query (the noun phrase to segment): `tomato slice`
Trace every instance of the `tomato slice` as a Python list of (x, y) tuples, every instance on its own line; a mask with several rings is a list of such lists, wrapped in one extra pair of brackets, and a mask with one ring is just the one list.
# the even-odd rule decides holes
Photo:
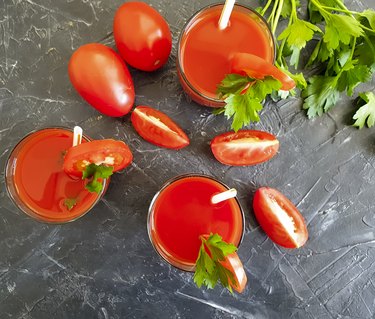
[(133, 156), (128, 146), (124, 142), (111, 139), (105, 139), (103, 140), (96, 140), (88, 142), (69, 148), (64, 158), (64, 163), (63, 165), (65, 172), (71, 175), (81, 177), (82, 173), (86, 166), (93, 163), (97, 165), (104, 164), (108, 166), (113, 166), (113, 172), (117, 171), (122, 169), (131, 163)]
[(256, 218), (263, 229), (272, 241), (286, 248), (298, 248), (304, 245), (308, 238), (308, 233), (305, 221), (302, 215), (290, 200), (277, 190), (269, 187), (262, 187), (256, 191), (253, 202), (253, 206)]
[(254, 165), (271, 159), (277, 152), (279, 148), (279, 141), (271, 134), (266, 132), (255, 130), (242, 130), (237, 132), (229, 132), (216, 136), (211, 142), (211, 149), (216, 159), (223, 164), (235, 166), (243, 166)]
[(237, 253), (236, 252), (226, 256), (224, 261), (221, 261), (221, 264), (226, 268), (233, 273), (235, 282), (231, 282), (231, 280), (229, 277), (229, 283), (233, 289), (237, 291), (238, 293), (242, 293), (245, 288), (247, 281), (247, 277), (242, 263)]
[(173, 149), (180, 149), (187, 146), (190, 142), (188, 137), (180, 127), (171, 119), (167, 115), (160, 111), (147, 106), (137, 106), (133, 111), (131, 117), (132, 124), (139, 135), (147, 141), (158, 146)]
[(294, 88), (296, 85), (293, 79), (288, 76), (288, 75), (272, 64), (265, 60), (255, 55), (247, 53), (234, 53), (231, 62), (231, 72), (244, 75), (245, 74), (251, 77), (258, 79), (262, 79), (267, 76), (271, 76), (280, 81), (282, 85), (281, 90), (285, 90), (288, 91)]

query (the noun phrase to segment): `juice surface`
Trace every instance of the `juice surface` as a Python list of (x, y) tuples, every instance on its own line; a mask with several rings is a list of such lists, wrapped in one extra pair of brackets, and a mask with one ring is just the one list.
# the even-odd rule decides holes
[(214, 194), (228, 190), (223, 185), (211, 179), (204, 177), (194, 177), (182, 178), (171, 184), (161, 192), (154, 205), (154, 223), (153, 236), (156, 241), (158, 246), (163, 250), (165, 254), (180, 262), (194, 264), (197, 258), (201, 242), (198, 236), (217, 232), (225, 241), (238, 245), (242, 237), (243, 225), (242, 212), (236, 200), (232, 199), (214, 205), (210, 203), (211, 198)]
[[(54, 220), (67, 221), (75, 218), (86, 212), (97, 199), (99, 195), (88, 192), (84, 187), (84, 181), (78, 178), (72, 178), (63, 171), (63, 157), (65, 152), (72, 144), (73, 135), (71, 131), (60, 129), (46, 129), (35, 133), (26, 138), (23, 142), (17, 157), (14, 173), (14, 181), (20, 200), (44, 220)], [(66, 199), (76, 199), (76, 204), (73, 208), (69, 210), (64, 203)]]
[(218, 85), (231, 70), (230, 65), (230, 59), (233, 54), (241, 52), (254, 54), (272, 63), (274, 58), (274, 49), (272, 40), (265, 25), (260, 25), (258, 17), (254, 18), (247, 13), (240, 10), (234, 10), (231, 15), (228, 27), (223, 30), (219, 30), (218, 23), (222, 7), (213, 7), (201, 13), (195, 18), (187, 29), (186, 35), (182, 37), (180, 46), (181, 62), (182, 69), (191, 85), (201, 93), (212, 98), (217, 98), (216, 91)]

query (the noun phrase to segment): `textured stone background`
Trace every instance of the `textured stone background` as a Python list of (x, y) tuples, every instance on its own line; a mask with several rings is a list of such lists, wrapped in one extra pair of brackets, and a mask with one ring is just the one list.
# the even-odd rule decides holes
[[(354, 110), (350, 100), (344, 98), (332, 112), (314, 120), (307, 120), (298, 97), (266, 105), (260, 123), (250, 127), (266, 130), (278, 136), (281, 144), (280, 153), (273, 160), (255, 167), (226, 167), (217, 162), (210, 153), (209, 142), (214, 136), (228, 130), (231, 125), (222, 117), (212, 116), (211, 110), (190, 102), (185, 97), (177, 79), (175, 64), (177, 38), (184, 23), (194, 12), (213, 1), (154, 0), (149, 2), (169, 21), (173, 35), (173, 51), (167, 65), (153, 74), (131, 70), (136, 88), (136, 104), (146, 104), (160, 109), (176, 120), (190, 137), (192, 145), (178, 152), (159, 148), (145, 142), (135, 133), (128, 116), (118, 119), (102, 116), (84, 102), (73, 89), (67, 76), (67, 63), (72, 52), (84, 43), (99, 42), (113, 47), (112, 20), (116, 9), (123, 2), (118, 0), (58, 0), (1, 0), (0, 5), (0, 227), (0, 318), (23, 318), (27, 319), (60, 318), (292, 318), (373, 318), (375, 314), (375, 239), (374, 194), (375, 190), (374, 129), (358, 130), (350, 126)], [(244, 294), (232, 296), (220, 288), (208, 291), (196, 289), (190, 274), (175, 269), (162, 261), (154, 251), (147, 236), (146, 221), (148, 206), (154, 194), (165, 180), (179, 173), (197, 172), (210, 174), (237, 188), (246, 216), (246, 234), (239, 251), (248, 275), (248, 285)], [(114, 176), (103, 200), (85, 217), (71, 224), (54, 226), (38, 223), (17, 210), (5, 193), (3, 168), (10, 151), (20, 138), (29, 131), (47, 126), (60, 125), (72, 127), (77, 123), (93, 138), (117, 138), (129, 144), (134, 154), (134, 163), (122, 173)], [(310, 237), (306, 245), (300, 250), (285, 250), (273, 244), (258, 226), (251, 208), (253, 193), (260, 185), (278, 188), (295, 203), (307, 220)], [(375, 7), (373, 0), (348, 2), (351, 8)], [(375, 89), (372, 81), (364, 89)], [(257, 1), (241, 1), (250, 5)]]

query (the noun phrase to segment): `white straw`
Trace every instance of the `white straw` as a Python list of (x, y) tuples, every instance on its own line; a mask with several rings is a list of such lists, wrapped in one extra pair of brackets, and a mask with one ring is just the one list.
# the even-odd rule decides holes
[(75, 126), (73, 132), (74, 133), (73, 138), (73, 146), (77, 146), (77, 145), (81, 144), (83, 131), (81, 127), (77, 126)]
[(224, 30), (228, 25), (229, 19), (235, 3), (235, 0), (226, 0), (219, 20), (219, 28), (220, 30)]
[(212, 204), (216, 204), (234, 197), (238, 194), (237, 193), (236, 189), (232, 188), (233, 189), (230, 189), (221, 193), (217, 194), (213, 196), (212, 195), (211, 202)]

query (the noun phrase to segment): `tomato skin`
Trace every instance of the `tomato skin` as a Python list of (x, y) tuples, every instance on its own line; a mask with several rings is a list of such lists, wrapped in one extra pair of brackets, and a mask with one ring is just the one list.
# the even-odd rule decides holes
[[(308, 232), (304, 218), (295, 206), (290, 200), (277, 190), (269, 187), (261, 187), (256, 192), (253, 201), (253, 207), (256, 218), (262, 228), (272, 241), (273, 241), (277, 244), (286, 248), (298, 248), (304, 245), (308, 238)], [(290, 234), (277, 216), (278, 213), (275, 208), (276, 205), (289, 216), (288, 218), (293, 221), (294, 227), (294, 233), (292, 237)]]
[(138, 134), (147, 141), (155, 145), (172, 149), (180, 149), (187, 146), (190, 142), (188, 137), (184, 132), (174, 121), (161, 111), (152, 108), (148, 106), (137, 106), (133, 111), (131, 115), (131, 121)]
[(145, 71), (153, 71), (164, 65), (167, 61), (171, 51), (172, 45), (172, 39), (170, 30), (168, 24), (160, 14), (146, 3), (134, 1), (125, 3), (117, 9), (114, 19), (114, 36), (117, 47), (123, 59), (130, 65), (135, 68)]
[(255, 55), (247, 53), (234, 53), (231, 62), (231, 72), (243, 75), (247, 74), (248, 76), (259, 79), (262, 79), (266, 76), (272, 76), (276, 79), (280, 81), (282, 85), (281, 90), (285, 90), (288, 91), (294, 88), (296, 85), (293, 79), (288, 76), (288, 75), (272, 64), (265, 60)]
[(239, 293), (242, 293), (246, 286), (247, 281), (247, 277), (242, 263), (237, 253), (236, 252), (226, 256), (224, 261), (221, 261), (221, 264), (226, 268), (231, 271), (234, 275), (235, 283), (232, 283), (228, 277), (231, 287)]
[(96, 43), (91, 43), (79, 47), (73, 54), (70, 59), (68, 67), (68, 71), (71, 82), (80, 95), (91, 105), (100, 112), (105, 115), (115, 117), (119, 117), (128, 113), (133, 106), (135, 95), (132, 78), (126, 65), (115, 51), (104, 45)]
[[(113, 172), (121, 170), (130, 164), (133, 158), (133, 156), (128, 146), (124, 142), (111, 139), (106, 139), (102, 140), (96, 140), (83, 143), (68, 149), (66, 154), (65, 154), (63, 167), (65, 172), (71, 175), (80, 177), (82, 176), (82, 172), (87, 165), (94, 163), (98, 165), (105, 161), (106, 157), (112, 157), (114, 160), (112, 164), (108, 163), (104, 163), (105, 165), (114, 167)], [(87, 161), (87, 163), (82, 161)]]
[(274, 135), (266, 132), (255, 130), (241, 130), (237, 132), (229, 132), (216, 136), (211, 142), (211, 149), (216, 159), (223, 164), (235, 166), (244, 166), (255, 165), (266, 161), (275, 156), (279, 148), (279, 142)]

